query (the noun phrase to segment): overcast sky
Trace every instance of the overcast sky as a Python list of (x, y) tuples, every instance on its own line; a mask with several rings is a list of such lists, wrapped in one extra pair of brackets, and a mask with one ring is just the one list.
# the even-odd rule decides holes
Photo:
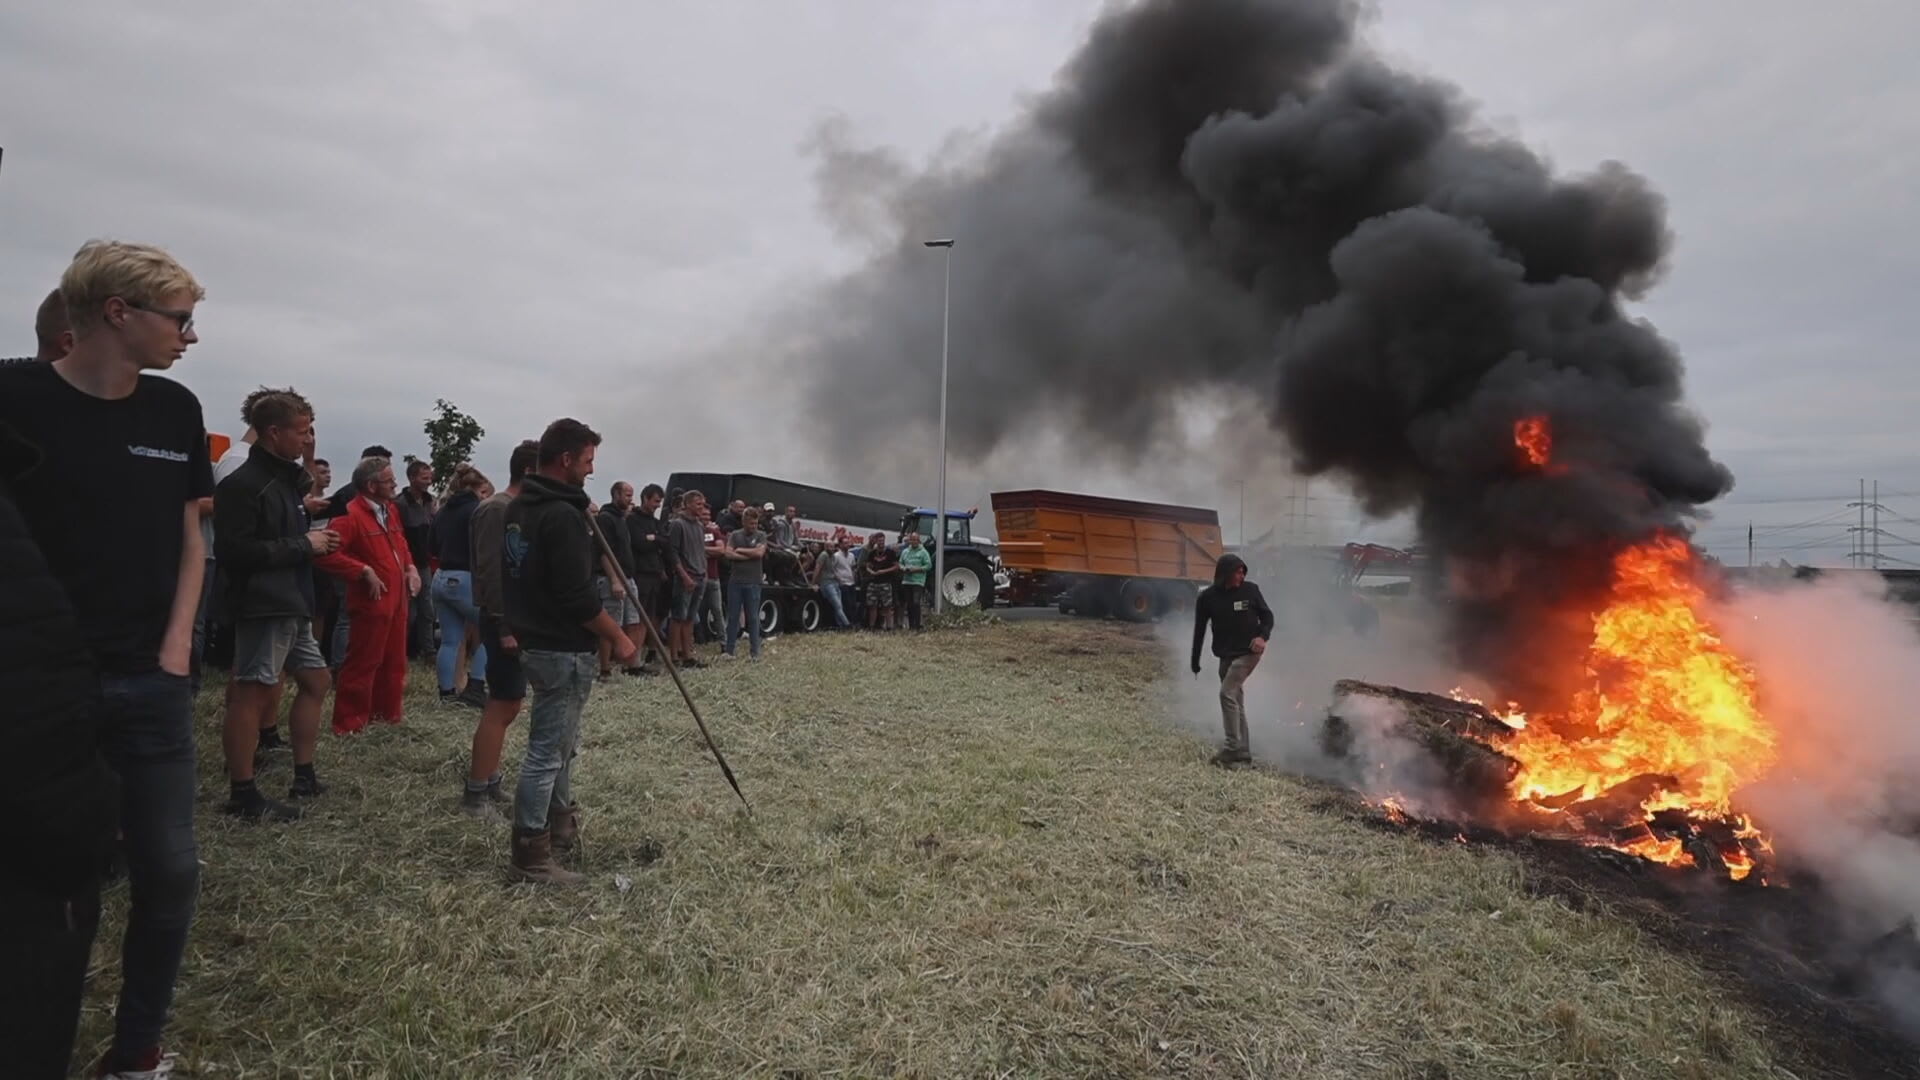
[[(295, 384), (318, 406), (323, 455), (341, 462), (370, 441), (424, 454), (420, 424), (436, 397), (449, 397), (487, 426), (478, 462), (497, 477), (510, 442), (570, 413), (608, 434), (598, 481), (660, 479), (674, 469), (748, 469), (861, 489), (862, 462), (822, 460), (793, 410), (799, 394), (753, 362), (755, 331), (782, 299), (854, 265), (820, 218), (806, 141), (822, 120), (842, 116), (859, 139), (924, 159), (956, 132), (990, 132), (1048, 83), (1100, 7), (1094, 3), (840, 1), (800, 5), (724, 0), (695, 5), (435, 0), (329, 5), (43, 0), (0, 8), (0, 313), (0, 355), (32, 352), (31, 313), (80, 242), (96, 235), (162, 244), (208, 286), (197, 345), (173, 373), (200, 394), (212, 428), (238, 434), (237, 401), (259, 383)], [(1856, 478), (1880, 479), (1888, 531), (1920, 542), (1920, 483), (1914, 450), (1920, 387), (1909, 360), (1919, 331), (1920, 74), (1910, 60), (1920, 5), (1863, 1), (1820, 15), (1803, 3), (1515, 3), (1490, 0), (1383, 0), (1368, 35), (1402, 63), (1460, 84), (1498, 128), (1520, 135), (1569, 170), (1622, 159), (1666, 194), (1677, 241), (1669, 275), (1640, 308), (1688, 357), (1690, 397), (1739, 483), (1702, 536), (1723, 558), (1744, 561), (1746, 522), (1759, 522), (1759, 558), (1842, 564)], [(1066, 459), (1045, 461), (1049, 486), (1129, 495), (1129, 477)], [(1251, 530), (1275, 519), (1290, 483), (1261, 478)], [(1332, 539), (1361, 534), (1321, 484)], [(955, 483), (962, 503), (997, 483), (976, 469)], [(1920, 547), (1885, 539), (1883, 550), (1920, 564)], [(1237, 495), (1215, 491), (1231, 536)], [(965, 342), (954, 342), (954, 377), (965, 377)], [(928, 491), (870, 493), (930, 502)]]

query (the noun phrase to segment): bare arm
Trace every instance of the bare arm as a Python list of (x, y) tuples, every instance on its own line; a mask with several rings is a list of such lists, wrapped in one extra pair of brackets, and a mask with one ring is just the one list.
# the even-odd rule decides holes
[(200, 529), (201, 509), (199, 499), (186, 502), (183, 514), (183, 537), (174, 598), (159, 655), (160, 668), (170, 674), (187, 676), (190, 667), (194, 624), (197, 616), (205, 567), (205, 551)]

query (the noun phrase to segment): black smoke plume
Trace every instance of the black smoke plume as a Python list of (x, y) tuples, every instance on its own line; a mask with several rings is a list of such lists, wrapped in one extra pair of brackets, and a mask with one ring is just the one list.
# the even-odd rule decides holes
[[(1142, 463), (1187, 451), (1186, 416), (1211, 407), (1283, 435), (1300, 472), (1341, 476), (1374, 514), (1409, 511), (1450, 575), (1464, 660), (1512, 688), (1539, 690), (1559, 679), (1539, 668), (1542, 655), (1578, 656), (1578, 649), (1513, 648), (1583, 629), (1554, 623), (1572, 594), (1604, 587), (1610, 552), (1661, 529), (1687, 531), (1699, 505), (1727, 491), (1732, 477), (1704, 450), (1702, 424), (1681, 405), (1681, 363), (1672, 345), (1620, 306), (1655, 283), (1670, 242), (1661, 196), (1621, 164), (1563, 177), (1524, 145), (1484, 130), (1454, 87), (1392, 69), (1357, 38), (1358, 6), (1339, 0), (1146, 0), (1105, 13), (1048, 90), (1009, 127), (919, 170), (825, 128), (817, 144), (825, 204), (842, 228), (877, 245), (874, 257), (805, 313), (796, 360), (821, 412), (837, 416), (842, 460), (857, 461), (878, 435), (924, 431), (937, 388), (928, 377), (903, 373), (939, 340), (939, 265), (919, 240), (954, 235), (953, 451), (977, 459), (1039, 431), (1065, 435), (1091, 455)], [(1551, 422), (1557, 469), (1519, 468), (1513, 423), (1538, 414)]]

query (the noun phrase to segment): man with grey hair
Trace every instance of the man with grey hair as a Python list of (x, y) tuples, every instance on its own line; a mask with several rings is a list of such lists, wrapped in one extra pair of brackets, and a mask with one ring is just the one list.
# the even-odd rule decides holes
[(350, 624), (346, 657), (339, 673), (332, 726), (336, 735), (356, 734), (373, 721), (400, 724), (407, 665), (407, 620), (410, 598), (420, 590), (420, 580), (394, 500), (398, 492), (390, 458), (367, 457), (356, 466), (351, 477), (355, 494), (344, 513), (330, 523), (341, 539), (337, 551), (315, 558), (315, 565), (345, 582)]

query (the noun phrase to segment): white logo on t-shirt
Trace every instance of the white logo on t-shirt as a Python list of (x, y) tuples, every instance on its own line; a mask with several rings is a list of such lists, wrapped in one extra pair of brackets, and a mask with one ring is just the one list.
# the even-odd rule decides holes
[(129, 444), (128, 449), (131, 455), (178, 463), (186, 463), (191, 459), (186, 452), (173, 451)]

